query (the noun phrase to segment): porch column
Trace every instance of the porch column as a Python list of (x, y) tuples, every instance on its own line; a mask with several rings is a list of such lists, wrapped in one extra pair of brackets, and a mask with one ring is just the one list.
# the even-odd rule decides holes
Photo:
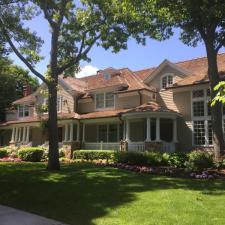
[(15, 140), (13, 141), (18, 142), (18, 127), (15, 127)]
[(68, 139), (69, 125), (67, 124), (65, 124), (65, 131), (64, 142), (67, 142), (68, 140)]
[(79, 142), (80, 136), (80, 125), (81, 124), (77, 123), (77, 134), (76, 141)]
[(25, 139), (26, 135), (25, 137), (26, 131), (26, 127), (24, 125), (23, 129), (23, 133), (22, 142), (25, 142)]
[(30, 130), (30, 126), (27, 126), (26, 137), (26, 142), (28, 143), (29, 142)]
[(126, 141), (129, 142), (130, 142), (130, 121), (128, 120), (126, 120)]
[(177, 135), (177, 119), (175, 119), (177, 118), (173, 119), (173, 141), (174, 143), (178, 142)]
[(70, 136), (69, 141), (72, 142), (73, 140), (73, 125), (75, 124), (71, 123), (70, 126)]
[(158, 116), (156, 119), (156, 142), (160, 142), (161, 141), (160, 138), (160, 119)]
[(126, 138), (126, 124), (124, 120), (123, 122), (123, 140), (127, 139)]
[(117, 140), (119, 143), (120, 139), (120, 123), (117, 123)]
[(21, 134), (22, 128), (20, 126), (18, 129), (18, 142), (22, 141), (21, 140)]
[(83, 124), (83, 128), (82, 141), (85, 142), (85, 124)]
[(149, 116), (147, 119), (147, 129), (146, 140), (145, 141), (147, 142), (151, 141), (151, 119)]
[(15, 132), (16, 128), (14, 126), (12, 129), (11, 142), (10, 140), (11, 143), (15, 142)]

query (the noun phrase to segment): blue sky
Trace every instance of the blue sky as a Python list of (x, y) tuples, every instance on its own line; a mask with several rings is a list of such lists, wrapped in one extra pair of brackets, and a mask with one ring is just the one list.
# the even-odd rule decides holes
[[(197, 47), (193, 48), (185, 45), (179, 40), (179, 31), (177, 30), (174, 36), (168, 40), (160, 42), (154, 40), (148, 39), (146, 45), (144, 46), (137, 44), (135, 40), (131, 39), (128, 42), (128, 50), (121, 50), (119, 53), (115, 54), (100, 47), (94, 46), (89, 55), (92, 59), (91, 63), (81, 62), (81, 67), (84, 70), (77, 76), (79, 77), (88, 75), (92, 75), (95, 71), (99, 69), (103, 69), (107, 67), (112, 67), (117, 68), (128, 67), (133, 70), (138, 70), (150, 67), (159, 65), (164, 59), (168, 59), (173, 62), (181, 61), (204, 56), (206, 55), (204, 45), (200, 43)], [(27, 25), (37, 32), (40, 37), (44, 40), (44, 43), (41, 54), (46, 58), (42, 62), (37, 65), (36, 68), (39, 72), (44, 73), (49, 60), (50, 44), (49, 30), (48, 25), (44, 19), (38, 17), (32, 21)], [(13, 59), (15, 63), (25, 67), (21, 61), (14, 55), (12, 55), (12, 59)]]

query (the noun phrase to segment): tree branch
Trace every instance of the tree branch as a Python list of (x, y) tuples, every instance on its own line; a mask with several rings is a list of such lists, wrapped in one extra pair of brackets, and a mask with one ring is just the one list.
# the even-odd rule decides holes
[(4, 24), (0, 18), (0, 22), (1, 26), (0, 25), (3, 34), (6, 40), (10, 46), (11, 48), (20, 60), (30, 69), (33, 74), (39, 78), (44, 82), (47, 84), (48, 84), (48, 82), (45, 77), (33, 68), (33, 67), (26, 59), (17, 49), (13, 43), (7, 31), (4, 26)]
[(79, 61), (82, 57), (83, 56), (87, 55), (88, 53), (91, 49), (95, 43), (100, 37), (100, 35), (96, 36), (88, 47), (82, 52), (82, 51), (84, 47), (85, 35), (84, 35), (82, 39), (82, 41), (80, 49), (78, 55), (72, 59), (66, 64), (58, 69), (58, 75), (62, 73), (68, 68), (69, 68), (75, 64), (79, 62)]
[(225, 45), (225, 36), (217, 46), (215, 50), (216, 50), (217, 53), (219, 51), (221, 47)]

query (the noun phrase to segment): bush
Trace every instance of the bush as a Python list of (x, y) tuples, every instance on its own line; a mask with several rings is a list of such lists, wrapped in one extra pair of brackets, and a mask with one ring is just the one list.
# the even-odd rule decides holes
[(63, 148), (59, 149), (59, 156), (60, 158), (64, 158), (65, 157), (65, 153)]
[(146, 155), (142, 152), (135, 152), (129, 151), (131, 152), (127, 151), (129, 152), (117, 152), (115, 155), (115, 162), (121, 163), (125, 163), (135, 165), (146, 165), (147, 163), (147, 159)]
[(162, 160), (161, 164), (164, 166), (168, 166), (168, 163), (170, 155), (167, 153), (163, 153), (162, 156)]
[(153, 152), (145, 152), (144, 154), (147, 158), (147, 164), (151, 166), (157, 166), (162, 165), (162, 154), (159, 152), (155, 152), (151, 151)]
[(189, 159), (185, 164), (185, 165), (187, 169), (192, 171), (205, 169), (206, 168), (211, 168), (213, 165), (213, 156), (209, 153), (205, 151), (201, 151), (197, 150), (199, 151), (194, 151), (190, 153), (189, 154)]
[(8, 153), (7, 155), (7, 149), (2, 148), (1, 150), (0, 148), (0, 158), (2, 158), (7, 157)]
[(73, 152), (73, 159), (78, 159), (90, 161), (95, 160), (112, 160), (114, 157), (114, 153), (116, 153), (112, 150), (77, 150)]
[(21, 148), (18, 152), (19, 157), (24, 161), (36, 162), (40, 162), (43, 156), (44, 152), (44, 150), (42, 148), (38, 147), (28, 147), (24, 148)]
[(175, 152), (171, 154), (168, 159), (168, 165), (172, 167), (178, 168), (182, 168), (186, 165), (184, 165), (185, 163), (188, 159), (188, 157), (186, 153), (180, 152)]

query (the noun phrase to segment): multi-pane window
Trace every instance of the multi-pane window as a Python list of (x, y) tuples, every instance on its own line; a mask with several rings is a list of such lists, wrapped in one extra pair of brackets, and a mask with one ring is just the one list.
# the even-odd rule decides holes
[(108, 131), (108, 142), (116, 142), (118, 138), (117, 135), (117, 126), (118, 128), (117, 124), (109, 124)]
[(171, 75), (165, 75), (167, 76), (163, 76), (162, 79), (162, 88), (164, 89), (173, 85), (173, 76)]
[(194, 121), (194, 141), (195, 145), (205, 145), (205, 127), (204, 120), (200, 121)]
[(29, 116), (29, 107), (25, 105), (22, 105), (18, 106), (18, 116), (21, 117), (25, 117)]
[(99, 125), (98, 128), (98, 141), (101, 142), (102, 141), (103, 142), (107, 142), (107, 125)]
[(114, 96), (113, 92), (110, 92), (106, 93), (100, 93), (96, 94), (96, 108), (98, 109), (105, 108), (109, 108), (114, 107)]
[(120, 140), (118, 140), (119, 130), (117, 129), (120, 129), (118, 125), (119, 124), (105, 124), (103, 125), (98, 125), (98, 142), (116, 142)]
[(204, 101), (196, 101), (194, 102), (193, 103), (193, 116), (197, 117), (202, 116), (204, 116)]
[(213, 140), (212, 125), (212, 121), (210, 120), (208, 120), (208, 125), (207, 123), (208, 127), (208, 144), (211, 145), (213, 144)]
[(61, 112), (62, 111), (63, 97), (61, 96), (57, 96), (57, 112)]
[(204, 97), (204, 90), (194, 90), (192, 94), (193, 98)]

